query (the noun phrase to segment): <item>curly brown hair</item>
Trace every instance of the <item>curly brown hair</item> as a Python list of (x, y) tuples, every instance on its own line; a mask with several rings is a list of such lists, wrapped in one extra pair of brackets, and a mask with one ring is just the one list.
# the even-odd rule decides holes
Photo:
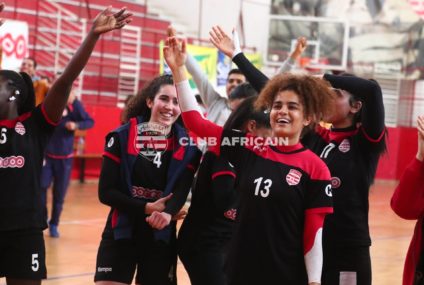
[(255, 107), (258, 109), (266, 109), (270, 110), (276, 96), (280, 92), (289, 90), (295, 92), (299, 97), (300, 101), (304, 108), (304, 116), (311, 118), (312, 122), (317, 122), (324, 117), (332, 112), (334, 105), (335, 93), (331, 90), (331, 86), (327, 81), (313, 76), (306, 75), (280, 74), (269, 80), (260, 94), (258, 99), (255, 103)]
[(138, 93), (135, 97), (131, 99), (127, 107), (124, 111), (124, 117), (123, 115), (124, 122), (128, 122), (129, 119), (133, 117), (142, 116), (145, 121), (149, 120), (151, 115), (151, 111), (147, 104), (147, 98), (153, 101), (162, 86), (167, 85), (174, 85), (173, 79), (171, 75), (162, 75), (157, 77), (156, 77), (145, 85), (145, 87), (140, 91)]

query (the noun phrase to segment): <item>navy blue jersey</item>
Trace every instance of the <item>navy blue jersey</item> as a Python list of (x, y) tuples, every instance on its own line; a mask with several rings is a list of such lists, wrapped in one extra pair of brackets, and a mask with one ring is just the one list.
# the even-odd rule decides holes
[(1, 183), (0, 198), (0, 231), (6, 231), (36, 228), (43, 229), (47, 227), (46, 220), (43, 214), (44, 205), (42, 204), (41, 197), (40, 179), (44, 153), (48, 140), (52, 134), (54, 129), (54, 124), (49, 121), (42, 110), (41, 104), (31, 112), (26, 113), (13, 120), (4, 120), (0, 121), (0, 179)]

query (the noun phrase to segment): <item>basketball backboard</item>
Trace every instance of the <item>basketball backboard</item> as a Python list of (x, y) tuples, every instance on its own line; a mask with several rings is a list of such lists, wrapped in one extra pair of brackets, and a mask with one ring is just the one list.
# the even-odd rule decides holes
[(345, 70), (347, 65), (348, 53), (349, 29), (349, 25), (347, 21), (339, 19), (316, 17), (281, 15), (271, 15), (270, 20), (268, 42), (266, 60), (268, 65), (280, 65), (294, 48), (298, 37), (303, 36), (307, 38), (308, 42), (308, 46), (302, 57), (308, 59), (306, 66), (315, 69), (338, 70)]

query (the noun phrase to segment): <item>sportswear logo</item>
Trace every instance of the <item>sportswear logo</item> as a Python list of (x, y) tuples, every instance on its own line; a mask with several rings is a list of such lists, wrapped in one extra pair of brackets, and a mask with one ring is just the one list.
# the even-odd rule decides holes
[(24, 135), (26, 131), (24, 125), (20, 122), (18, 122), (15, 126), (15, 130), (18, 134), (23, 135)]
[(331, 180), (331, 185), (333, 189), (336, 189), (340, 187), (341, 183), (341, 182), (340, 178), (336, 177), (332, 177)]
[(0, 168), (22, 168), (25, 164), (25, 158), (21, 156), (9, 156), (11, 157), (0, 158)]
[(338, 147), (341, 152), (345, 153), (349, 151), (350, 149), (350, 143), (348, 139), (344, 139), (340, 144), (339, 147)]
[(287, 183), (291, 186), (297, 185), (300, 181), (302, 174), (300, 171), (294, 169), (290, 169), (289, 173), (287, 174), (286, 179)]
[(98, 267), (97, 272), (103, 272), (107, 273), (108, 272), (112, 272), (112, 267)]

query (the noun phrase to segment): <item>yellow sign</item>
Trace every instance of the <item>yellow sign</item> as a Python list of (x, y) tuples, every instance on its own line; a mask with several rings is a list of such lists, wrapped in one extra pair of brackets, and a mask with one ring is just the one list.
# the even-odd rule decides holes
[[(187, 44), (187, 52), (195, 58), (200, 66), (207, 76), (210, 82), (216, 82), (217, 72), (217, 51), (215, 48), (198, 46)], [(171, 73), (169, 69), (164, 60), (163, 54), (164, 53), (160, 52), (160, 74), (167, 73)], [(190, 74), (188, 74), (189, 81), (192, 88), (196, 86), (195, 85)], [(161, 40), (160, 46), (160, 50), (162, 51), (164, 43)]]

